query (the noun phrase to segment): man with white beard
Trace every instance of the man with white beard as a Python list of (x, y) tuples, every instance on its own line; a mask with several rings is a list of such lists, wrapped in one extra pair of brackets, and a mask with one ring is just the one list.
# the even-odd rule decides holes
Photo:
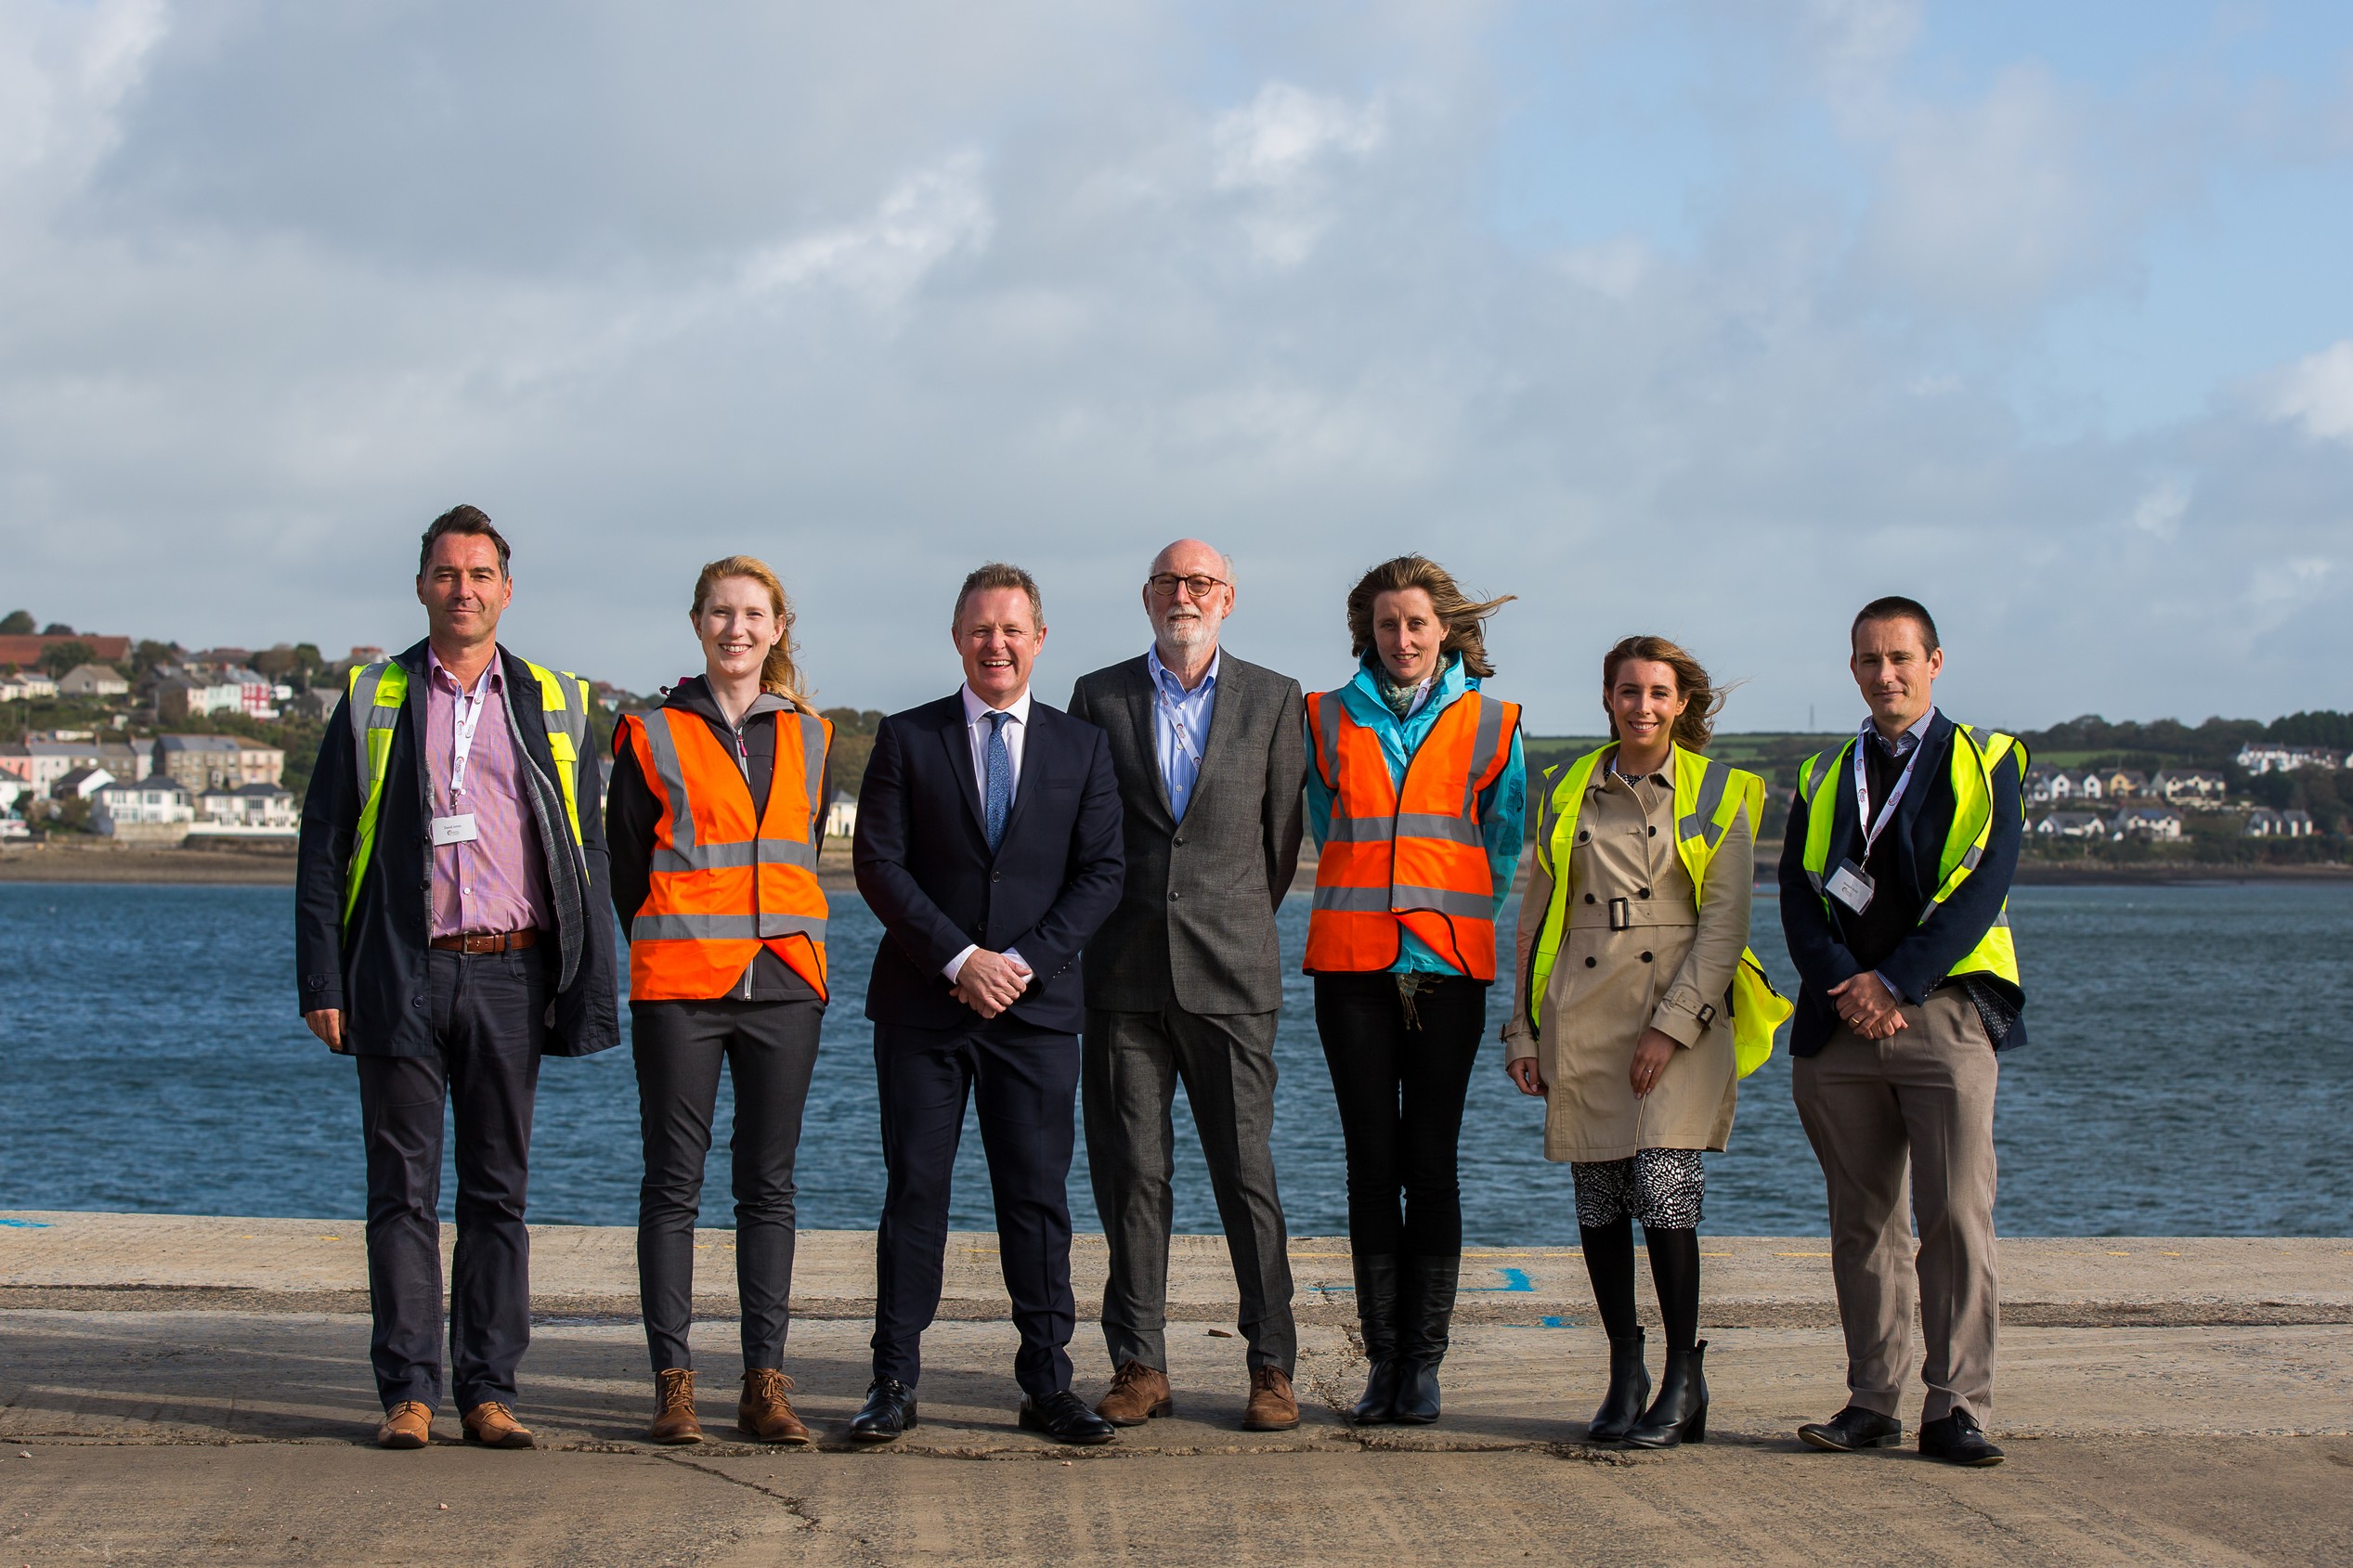
[(1230, 559), (1199, 540), (1172, 543), (1153, 560), (1141, 597), (1155, 640), (1148, 653), (1080, 679), (1068, 711), (1106, 730), (1124, 806), (1126, 877), (1121, 904), (1085, 949), (1084, 1121), (1094, 1189), (1107, 1236), (1111, 1262), (1101, 1316), (1115, 1377), (1096, 1412), (1117, 1425), (1136, 1425), (1174, 1409), (1164, 1341), (1166, 1276), (1172, 1221), (1173, 1096), (1182, 1082), (1198, 1128), (1238, 1283), (1250, 1375), (1244, 1430), (1286, 1431), (1300, 1421), (1292, 1382), (1296, 1346), (1286, 1235), (1270, 1150), (1281, 974), (1274, 914), (1291, 885), (1302, 839), (1305, 757), (1303, 696), (1297, 681), (1220, 651), (1220, 628), (1237, 601)]

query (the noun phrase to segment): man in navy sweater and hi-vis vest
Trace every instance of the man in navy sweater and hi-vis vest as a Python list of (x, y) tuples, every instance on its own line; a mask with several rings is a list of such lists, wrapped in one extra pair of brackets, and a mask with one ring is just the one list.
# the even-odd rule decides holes
[[(1958, 1464), (1992, 1465), (2003, 1455), (1982, 1432), (1990, 1407), (1997, 1323), (1994, 1220), (1996, 1054), (2024, 1043), (2023, 995), (2005, 904), (2022, 843), (2024, 749), (2012, 736), (1956, 725), (1935, 708), (1931, 688), (1944, 659), (1930, 612), (1909, 598), (1881, 598), (1864, 607), (1851, 627), (1851, 667), (1871, 713), (1855, 738), (1803, 765), (1779, 868), (1781, 922), (1802, 984), (1792, 1029), (1793, 1097), (1826, 1178), (1835, 1282), (1848, 1353), (1849, 1406), (1829, 1420), (1800, 1428), (1801, 1440), (1840, 1452), (1900, 1444), (1902, 1383), (1909, 1369), (1915, 1270), (1925, 1342), (1921, 1453)], [(1905, 1199), (1918, 1221), (1917, 1261)]]
[(513, 593), (507, 544), (480, 510), (462, 505), (436, 519), (423, 537), (416, 594), (428, 614), (429, 637), (396, 656), (352, 669), (348, 695), (330, 719), (304, 807), (297, 876), (296, 976), (305, 1024), (332, 1050), (356, 1057), (368, 1183), (367, 1247), (383, 1447), (424, 1447), (442, 1389), (442, 1281), (438, 1218), (445, 1098), (454, 1107), (457, 1237), (449, 1295), (448, 1335), (453, 1390), (469, 1443), (529, 1448), (534, 1437), (514, 1416), (516, 1368), (529, 1340), (527, 1156), (540, 1056), (586, 1055), (618, 1043), (616, 959), (596, 749), (588, 744), (586, 682), (525, 661), (497, 644), (497, 624)]

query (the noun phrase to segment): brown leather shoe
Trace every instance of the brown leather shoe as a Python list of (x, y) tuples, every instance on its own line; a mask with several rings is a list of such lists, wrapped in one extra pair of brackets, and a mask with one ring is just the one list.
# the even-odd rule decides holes
[(1118, 1427), (1139, 1426), (1153, 1418), (1173, 1413), (1173, 1396), (1166, 1374), (1132, 1359), (1122, 1364), (1114, 1374), (1112, 1387), (1095, 1407), (1096, 1414)]
[(1260, 1367), (1251, 1372), (1251, 1392), (1242, 1423), (1243, 1430), (1261, 1432), (1292, 1431), (1301, 1423), (1300, 1411), (1290, 1377), (1277, 1367)]
[(432, 1408), (420, 1402), (410, 1401), (396, 1405), (386, 1413), (377, 1431), (376, 1440), (378, 1446), (388, 1449), (411, 1450), (425, 1447), (431, 1439)]
[(491, 1447), (509, 1449), (526, 1449), (536, 1446), (533, 1433), (518, 1422), (509, 1407), (498, 1401), (487, 1401), (464, 1411), (462, 1419), (465, 1442)]
[(648, 1440), (662, 1445), (683, 1445), (702, 1442), (703, 1434), (695, 1406), (695, 1372), (691, 1369), (672, 1368), (660, 1371), (656, 1378), (656, 1412), (647, 1432)]
[(743, 1375), (745, 1389), (738, 1405), (737, 1426), (740, 1432), (763, 1443), (806, 1445), (812, 1442), (812, 1434), (794, 1410), (786, 1394), (795, 1386), (792, 1380), (775, 1368), (753, 1368)]

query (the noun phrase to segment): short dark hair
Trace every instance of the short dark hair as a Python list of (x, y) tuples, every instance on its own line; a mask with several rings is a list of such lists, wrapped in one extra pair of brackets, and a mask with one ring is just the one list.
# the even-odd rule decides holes
[(1042, 597), (1035, 580), (1026, 570), (1006, 563), (988, 563), (969, 573), (961, 587), (952, 615), (951, 630), (960, 625), (962, 608), (970, 596), (977, 592), (994, 590), (1019, 590), (1025, 593), (1031, 603), (1034, 626), (1043, 627)]
[(436, 545), (443, 538), (452, 534), (486, 538), (492, 542), (497, 551), (501, 577), (510, 577), (510, 547), (486, 512), (469, 504), (460, 504), (444, 512), (431, 524), (422, 536), (420, 555), (419, 576), (423, 576)]
[(1942, 645), (1933, 618), (1924, 605), (1908, 597), (1892, 595), (1874, 599), (1858, 612), (1850, 628), (1851, 647), (1855, 634), (1867, 622), (1901, 619), (1909, 619), (1918, 623), (1922, 635), (1925, 653), (1934, 654)]

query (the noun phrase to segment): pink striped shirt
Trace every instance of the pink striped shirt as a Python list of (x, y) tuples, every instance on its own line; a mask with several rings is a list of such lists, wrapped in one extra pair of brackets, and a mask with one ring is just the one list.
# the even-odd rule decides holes
[[(477, 836), (471, 841), (432, 847), (431, 935), (437, 937), (532, 929), (553, 931), (552, 904), (542, 846), (519, 770), (529, 763), (518, 757), (509, 724), (501, 667), (497, 654), (468, 694), (428, 648), (426, 739), (431, 811), (436, 817), (473, 813)], [(461, 705), (469, 701), (484, 704), (470, 742), (461, 796), (450, 792)]]

